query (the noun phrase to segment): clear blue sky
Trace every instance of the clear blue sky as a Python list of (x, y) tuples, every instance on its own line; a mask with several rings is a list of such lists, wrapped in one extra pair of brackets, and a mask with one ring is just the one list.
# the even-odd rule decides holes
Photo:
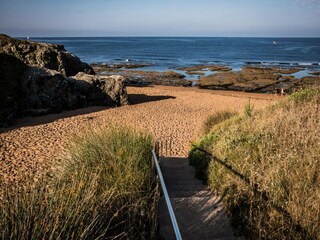
[(277, 36), (320, 37), (320, 0), (0, 0), (0, 32), (15, 36), (140, 36), (268, 36), (272, 37)]

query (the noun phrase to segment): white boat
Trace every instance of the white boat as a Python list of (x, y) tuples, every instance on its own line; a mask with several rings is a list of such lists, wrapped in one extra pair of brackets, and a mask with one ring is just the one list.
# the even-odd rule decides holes
[(273, 43), (274, 45), (279, 44), (275, 41), (273, 41)]

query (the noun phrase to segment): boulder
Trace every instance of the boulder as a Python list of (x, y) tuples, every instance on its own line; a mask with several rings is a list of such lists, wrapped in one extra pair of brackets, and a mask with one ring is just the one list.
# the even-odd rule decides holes
[(73, 77), (67, 77), (56, 71), (42, 68), (33, 67), (26, 71), (22, 86), (22, 93), (24, 100), (22, 104), (23, 114), (32, 115), (41, 115), (51, 113), (57, 113), (62, 111), (96, 105), (105, 106), (120, 106), (128, 103), (126, 89), (124, 85), (124, 79), (120, 76), (115, 76), (102, 78), (91, 75), (80, 73)]
[(30, 67), (25, 73), (22, 83), (22, 95), (23, 99), (22, 103), (22, 115), (41, 115), (51, 113), (56, 113), (60, 112), (65, 109), (72, 109), (87, 106), (84, 102), (82, 103), (78, 101), (82, 96), (74, 91), (74, 86), (73, 81), (66, 77), (62, 74), (56, 71), (43, 68), (34, 67)]
[[(102, 104), (105, 105), (112, 105), (119, 106), (128, 104), (128, 98), (126, 89), (125, 84), (125, 78), (122, 76), (117, 75), (107, 76), (94, 76), (81, 72), (71, 78), (78, 80), (76, 81), (80, 81), (88, 83), (93, 86), (94, 86), (95, 90), (94, 90), (93, 94), (98, 94), (96, 95), (102, 94), (103, 98)], [(83, 92), (80, 89), (79, 92)], [(108, 96), (107, 98), (104, 96)]]
[(71, 76), (75, 75), (79, 72), (84, 72), (88, 74), (95, 74), (95, 73), (91, 66), (83, 62), (76, 56), (67, 51), (66, 50), (63, 45), (56, 44), (42, 43), (35, 42), (15, 39), (3, 34), (0, 34), (0, 52), (2, 52), (13, 55), (25, 63), (32, 66), (43, 67), (48, 69), (55, 70), (67, 76)]

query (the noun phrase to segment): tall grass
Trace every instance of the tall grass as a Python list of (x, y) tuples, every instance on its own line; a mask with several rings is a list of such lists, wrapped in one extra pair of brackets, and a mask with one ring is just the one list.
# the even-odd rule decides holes
[(206, 134), (210, 132), (211, 128), (215, 125), (224, 121), (238, 114), (237, 112), (229, 110), (223, 110), (225, 111), (220, 111), (216, 112), (208, 117), (203, 126), (203, 130), (204, 134)]
[[(320, 178), (319, 174), (320, 164), (320, 89), (308, 89), (292, 95), (285, 101), (268, 108), (264, 111), (254, 113), (250, 116), (236, 116), (213, 126), (208, 134), (195, 144), (190, 153), (191, 159), (199, 164), (195, 167), (204, 166), (203, 162), (207, 162), (207, 168), (202, 169), (210, 187), (224, 196), (224, 200), (234, 223), (237, 228), (248, 237), (252, 239), (320, 239)], [(251, 181), (249, 185), (229, 170), (196, 148), (204, 149)]]
[(145, 239), (156, 238), (156, 212), (158, 197), (156, 186), (151, 167), (151, 160), (152, 138), (148, 135), (128, 129), (110, 128), (101, 128), (91, 130), (75, 138), (70, 146), (65, 158), (53, 171), (51, 177), (43, 177), (38, 182), (28, 181), (22, 186), (1, 185), (0, 216), (0, 239)]

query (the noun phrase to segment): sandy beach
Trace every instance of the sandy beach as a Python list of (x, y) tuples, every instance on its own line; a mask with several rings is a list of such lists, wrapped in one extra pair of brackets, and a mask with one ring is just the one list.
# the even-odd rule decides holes
[(213, 112), (225, 109), (231, 109), (242, 112), (249, 98), (255, 109), (263, 108), (272, 101), (280, 98), (275, 95), (235, 92), (204, 90), (193, 88), (158, 86), (148, 86), (146, 87), (127, 87), (131, 105), (116, 108), (98, 107), (92, 107), (38, 117), (29, 117), (17, 120), (11, 128), (3, 129), (0, 135), (0, 174), (9, 180), (17, 180), (24, 176), (35, 173), (39, 173), (50, 168), (51, 164), (62, 158), (66, 145), (72, 136), (86, 129), (103, 124), (125, 125), (151, 133), (155, 138), (170, 137), (173, 141), (173, 154), (177, 156), (186, 156), (190, 147), (191, 141), (196, 138), (206, 117)]

